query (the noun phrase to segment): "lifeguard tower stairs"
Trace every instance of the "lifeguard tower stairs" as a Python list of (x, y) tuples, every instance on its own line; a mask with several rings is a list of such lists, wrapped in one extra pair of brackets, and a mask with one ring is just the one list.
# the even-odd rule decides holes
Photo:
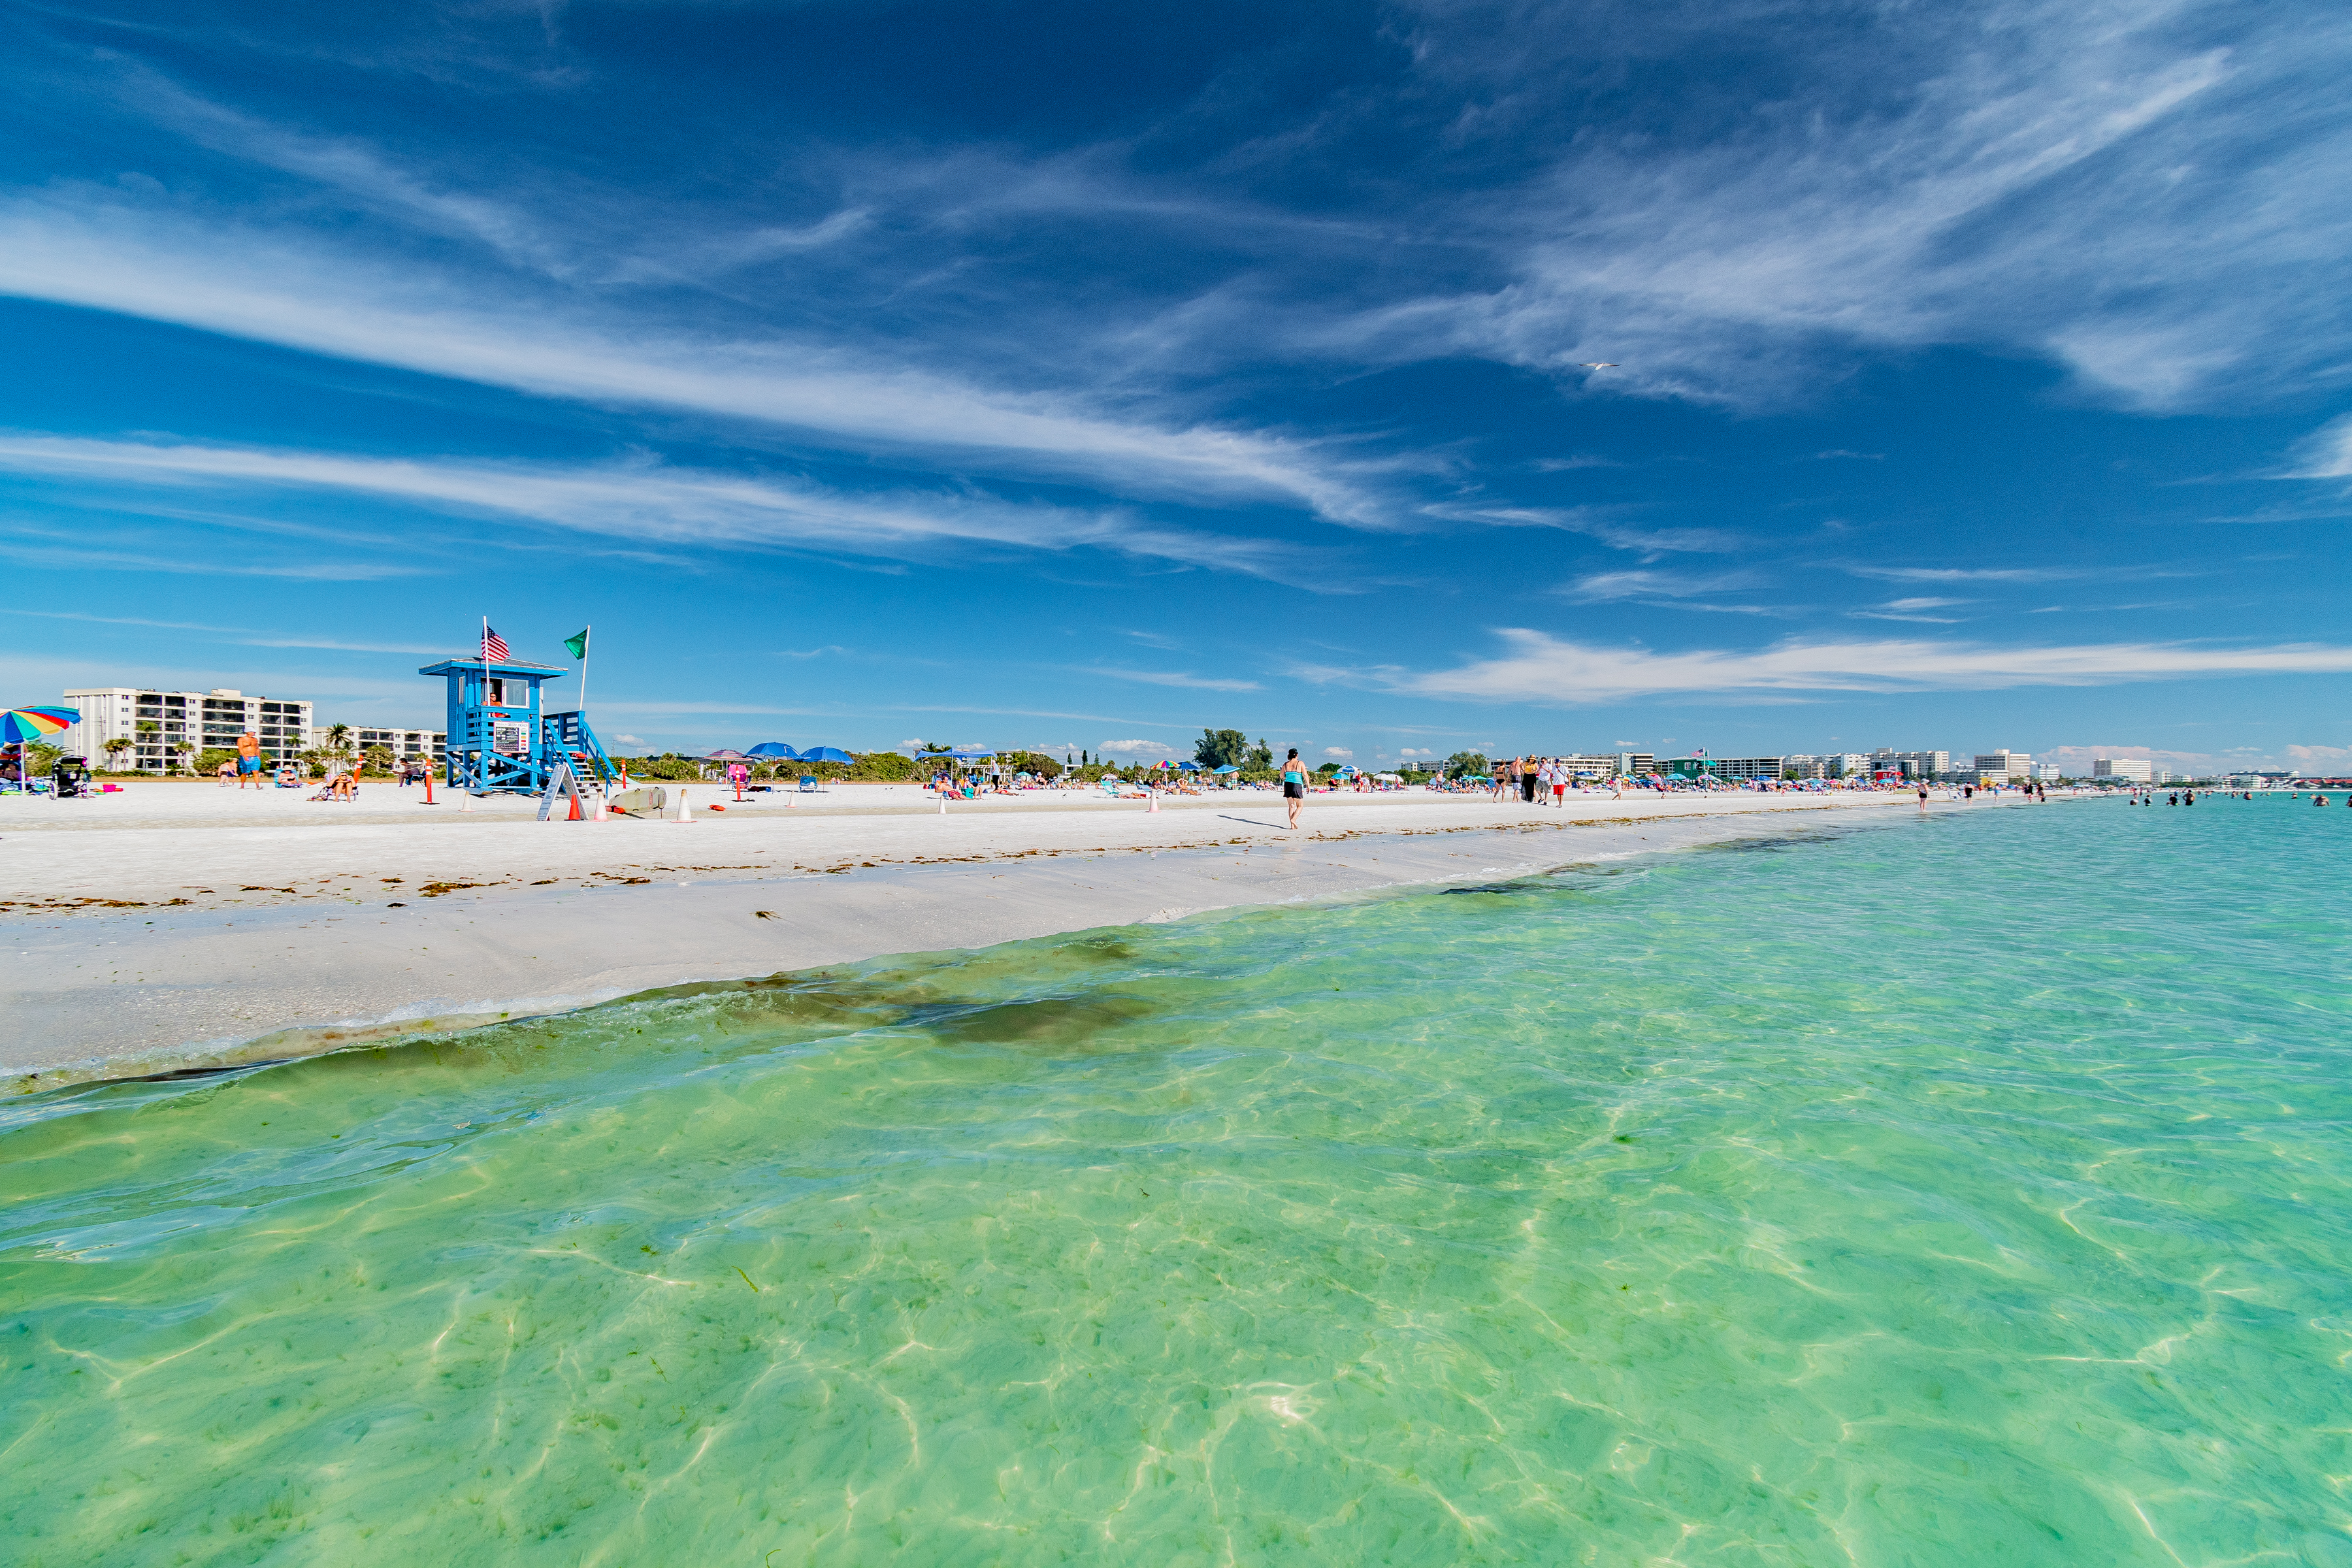
[(447, 682), (446, 747), (450, 787), (478, 794), (540, 795), (544, 818), (559, 795), (569, 795), (590, 806), (601, 803), (619, 775), (580, 711), (545, 712), (541, 686), (571, 673), (560, 668), (515, 661), (448, 659), (419, 669), (420, 675), (443, 677)]

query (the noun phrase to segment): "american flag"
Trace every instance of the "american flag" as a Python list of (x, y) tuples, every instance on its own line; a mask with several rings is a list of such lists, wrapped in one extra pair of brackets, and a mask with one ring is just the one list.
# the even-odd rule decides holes
[(509, 647), (503, 638), (485, 622), (481, 643), (481, 656), (485, 660), (506, 661), (510, 658)]

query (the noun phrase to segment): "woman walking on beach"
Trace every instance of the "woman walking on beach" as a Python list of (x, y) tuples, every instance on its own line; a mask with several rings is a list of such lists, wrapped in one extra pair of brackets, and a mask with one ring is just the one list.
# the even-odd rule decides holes
[(1306, 791), (1306, 773), (1296, 748), (1289, 748), (1282, 772), (1283, 795), (1286, 800), (1289, 827), (1294, 830), (1299, 826), (1299, 816)]

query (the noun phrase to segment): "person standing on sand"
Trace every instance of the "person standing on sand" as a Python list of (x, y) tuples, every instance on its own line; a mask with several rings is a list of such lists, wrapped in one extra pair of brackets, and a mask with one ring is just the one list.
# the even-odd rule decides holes
[(237, 756), (236, 766), (239, 791), (248, 787), (264, 787), (259, 776), (260, 769), (259, 745), (257, 735), (248, 731), (239, 735), (236, 743)]
[(1306, 791), (1306, 773), (1296, 748), (1289, 748), (1282, 772), (1283, 795), (1286, 800), (1289, 828), (1296, 830), (1299, 825), (1299, 816)]

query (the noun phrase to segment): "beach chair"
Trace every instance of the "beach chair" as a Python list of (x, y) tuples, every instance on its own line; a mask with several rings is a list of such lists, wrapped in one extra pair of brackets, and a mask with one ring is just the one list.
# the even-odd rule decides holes
[(819, 781), (813, 775), (800, 775), (798, 779), (798, 793), (819, 793)]

